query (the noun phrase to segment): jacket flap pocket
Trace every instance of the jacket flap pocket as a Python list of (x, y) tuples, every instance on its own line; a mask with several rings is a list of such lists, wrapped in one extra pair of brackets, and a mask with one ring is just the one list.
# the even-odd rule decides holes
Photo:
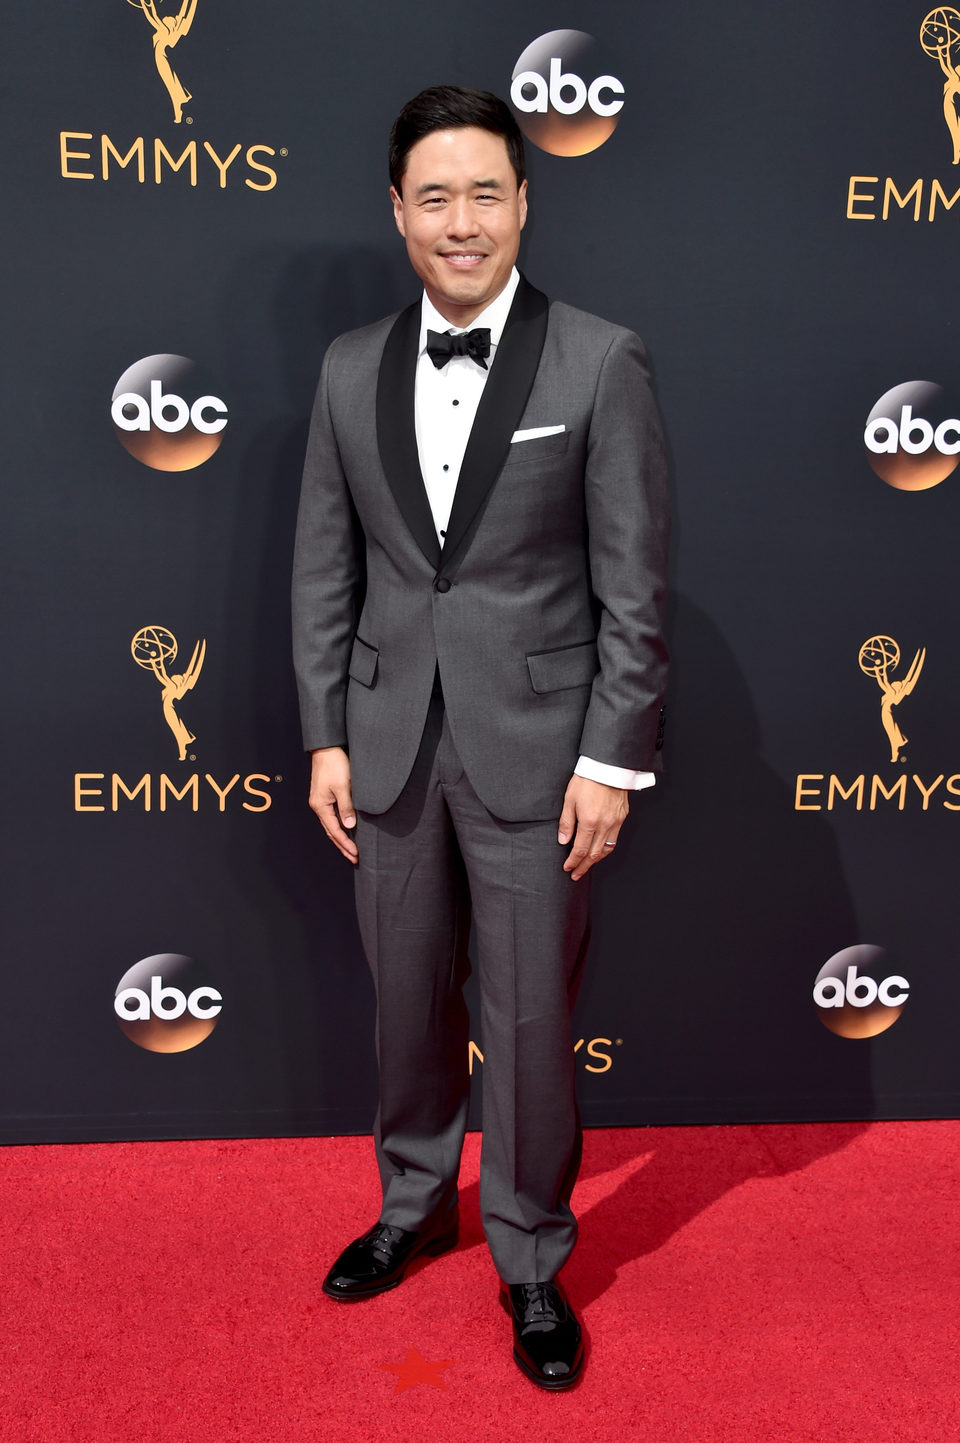
[(597, 645), (593, 640), (575, 646), (548, 651), (528, 654), (526, 658), (533, 690), (539, 694), (590, 684), (599, 669)]
[(375, 684), (378, 666), (379, 651), (356, 636), (353, 647), (348, 670), (350, 677), (364, 686), (371, 687)]

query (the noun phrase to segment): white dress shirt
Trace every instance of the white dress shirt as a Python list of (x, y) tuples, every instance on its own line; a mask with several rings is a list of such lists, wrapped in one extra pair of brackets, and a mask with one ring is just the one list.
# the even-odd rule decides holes
[[(520, 276), (515, 267), (504, 289), (475, 319), (469, 329), (489, 328), (491, 344), (486, 371), (469, 356), (452, 356), (442, 368), (436, 368), (426, 351), (428, 330), (460, 334), (462, 329), (451, 325), (435, 308), (425, 292), (423, 298), (415, 390), (415, 423), (420, 466), (438, 538), (444, 541), (463, 458), (484, 386), (495, 357)], [(638, 791), (655, 783), (654, 774), (635, 771), (580, 757), (574, 770), (577, 775), (615, 787)]]

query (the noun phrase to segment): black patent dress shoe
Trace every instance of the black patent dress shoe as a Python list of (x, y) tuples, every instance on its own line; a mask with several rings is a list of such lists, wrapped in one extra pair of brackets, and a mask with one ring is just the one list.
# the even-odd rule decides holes
[(571, 1387), (577, 1381), (583, 1366), (582, 1330), (560, 1284), (554, 1281), (527, 1284), (501, 1285), (501, 1303), (512, 1316), (514, 1340), (514, 1359), (525, 1375), (542, 1388), (556, 1390)]
[(379, 1222), (364, 1235), (350, 1244), (338, 1258), (322, 1284), (322, 1290), (327, 1296), (344, 1301), (362, 1300), (394, 1288), (401, 1282), (409, 1264), (420, 1254), (437, 1256), (455, 1247), (458, 1240), (458, 1218), (455, 1212), (445, 1218), (440, 1229), (411, 1231)]

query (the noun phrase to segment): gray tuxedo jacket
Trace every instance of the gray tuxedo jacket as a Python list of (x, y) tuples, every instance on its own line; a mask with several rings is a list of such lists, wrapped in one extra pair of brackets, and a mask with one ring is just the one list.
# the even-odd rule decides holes
[[(412, 769), (438, 668), (452, 736), (468, 777), (487, 809), (506, 821), (539, 820), (557, 816), (578, 755), (637, 770), (658, 770), (666, 655), (661, 629), (666, 570), (667, 508), (663, 443), (640, 340), (627, 330), (545, 297), (521, 279), (471, 431), (444, 545), (438, 541), (419, 467), (415, 432), (414, 387), (421, 304), (334, 341), (325, 358), (311, 423), (295, 547), (293, 636), (305, 748), (341, 745), (349, 751), (354, 802), (361, 810), (381, 814), (395, 801)], [(516, 431), (563, 424), (563, 433), (513, 441)]]

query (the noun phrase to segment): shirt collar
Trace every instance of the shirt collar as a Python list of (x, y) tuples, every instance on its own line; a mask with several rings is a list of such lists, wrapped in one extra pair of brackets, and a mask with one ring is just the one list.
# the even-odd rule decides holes
[[(491, 352), (499, 344), (520, 278), (518, 269), (514, 266), (503, 290), (475, 319), (467, 330), (482, 327), (489, 328), (491, 333)], [(422, 355), (425, 350), (428, 330), (459, 333), (463, 328), (454, 326), (440, 314), (424, 291), (422, 299), (421, 321), (418, 354)]]

